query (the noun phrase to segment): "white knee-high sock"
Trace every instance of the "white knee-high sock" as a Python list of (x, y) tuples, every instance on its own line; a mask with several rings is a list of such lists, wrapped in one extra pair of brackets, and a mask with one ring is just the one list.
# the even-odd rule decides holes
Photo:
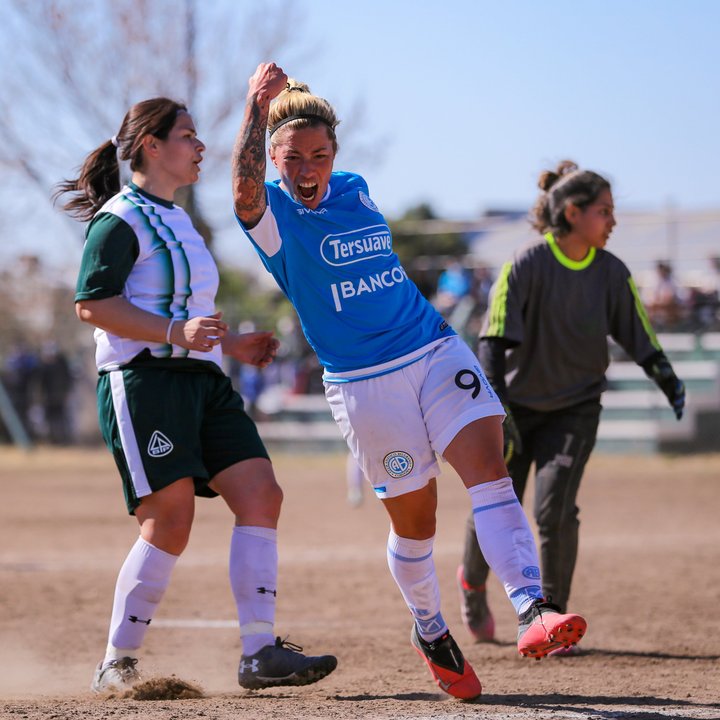
[(426, 540), (416, 540), (399, 537), (391, 528), (387, 545), (387, 559), (390, 571), (415, 619), (420, 635), (426, 640), (431, 641), (439, 637), (448, 629), (440, 611), (440, 593), (432, 555), (434, 536)]
[(135, 651), (140, 648), (154, 613), (166, 589), (178, 557), (155, 547), (139, 537), (129, 553), (120, 571), (117, 579), (105, 661), (138, 655)]
[(237, 608), (244, 655), (253, 655), (263, 647), (274, 643), (274, 627), (277, 584), (277, 531), (271, 528), (244, 526), (235, 526), (231, 540), (229, 571), (230, 581)]
[(499, 480), (479, 484), (469, 489), (474, 515), (477, 538), (485, 559), (501, 581), (518, 615), (528, 609), (536, 599), (542, 598), (542, 585), (537, 550), (531, 530), (524, 512), (514, 492), (511, 479), (507, 477)]

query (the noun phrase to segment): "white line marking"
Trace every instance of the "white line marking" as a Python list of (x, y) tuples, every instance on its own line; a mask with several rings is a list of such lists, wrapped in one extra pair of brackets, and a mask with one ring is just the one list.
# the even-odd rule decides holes
[(196, 628), (200, 629), (215, 628), (239, 628), (238, 620), (220, 620), (198, 619), (157, 619), (152, 622), (153, 627), (180, 628)]
[[(167, 619), (152, 619), (152, 627), (195, 629), (225, 629), (230, 628), (239, 630), (239, 624), (237, 619), (226, 620), (220, 619), (200, 619), (165, 618)], [(293, 620), (293, 627), (331, 627), (329, 626), (341, 627), (343, 623), (339, 620), (336, 621), (324, 619), (301, 621)]]

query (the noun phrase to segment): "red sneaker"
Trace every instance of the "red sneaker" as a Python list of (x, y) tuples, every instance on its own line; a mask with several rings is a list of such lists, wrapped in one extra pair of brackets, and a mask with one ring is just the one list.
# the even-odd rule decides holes
[(428, 642), (421, 638), (414, 623), (411, 635), (411, 642), (413, 646), (425, 661), (435, 681), (442, 690), (452, 696), (465, 700), (471, 700), (480, 696), (482, 692), (482, 686), (470, 664), (465, 660), (462, 653), (448, 631), (434, 641)]
[(519, 619), (518, 642), (518, 652), (525, 657), (532, 657), (539, 660), (547, 655), (552, 651), (561, 647), (566, 648), (575, 645), (585, 634), (587, 626), (585, 619), (576, 614), (562, 614), (558, 606), (542, 600), (537, 600)]

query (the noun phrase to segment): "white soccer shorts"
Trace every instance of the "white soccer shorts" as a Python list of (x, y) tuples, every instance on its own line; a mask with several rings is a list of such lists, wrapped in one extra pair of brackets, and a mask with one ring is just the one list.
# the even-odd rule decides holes
[(441, 456), (459, 431), (473, 421), (490, 416), (504, 416), (503, 407), (482, 371), (478, 360), (467, 345), (456, 335), (436, 345), (428, 354), (408, 365), (386, 374), (357, 381), (341, 383), (325, 383), (325, 393), (334, 417), (353, 454), (380, 499), (396, 497), (424, 487), (440, 470), (435, 454)]

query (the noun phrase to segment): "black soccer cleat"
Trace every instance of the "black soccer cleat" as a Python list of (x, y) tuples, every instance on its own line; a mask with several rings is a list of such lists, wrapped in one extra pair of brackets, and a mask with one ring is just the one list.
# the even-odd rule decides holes
[(286, 685), (304, 685), (316, 682), (331, 673), (337, 667), (337, 658), (331, 655), (317, 656), (306, 656), (302, 654), (302, 647), (277, 637), (274, 645), (266, 646), (253, 655), (241, 657), (238, 673), (238, 681), (241, 686), (248, 689), (258, 689)]

